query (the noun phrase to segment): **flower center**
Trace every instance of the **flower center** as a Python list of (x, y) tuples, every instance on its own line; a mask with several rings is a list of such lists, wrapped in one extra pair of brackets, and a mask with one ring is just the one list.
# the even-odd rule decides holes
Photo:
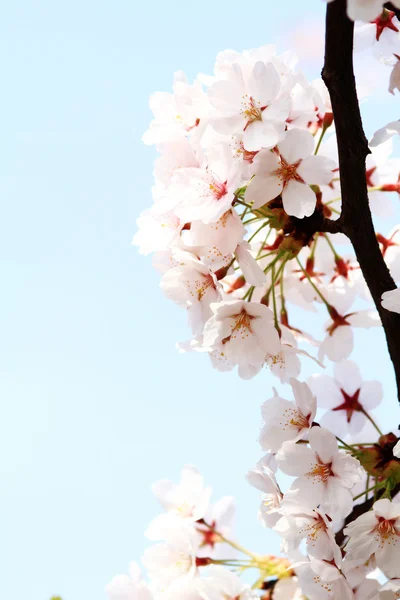
[[(211, 275), (204, 275), (201, 279), (195, 280), (194, 283), (194, 289), (191, 293), (192, 296), (196, 295), (199, 302), (200, 302), (207, 292), (207, 290), (211, 288), (215, 288), (214, 280)], [(187, 281), (187, 284), (190, 290), (191, 284), (190, 286), (190, 281)]]
[(241, 111), (246, 120), (246, 124), (243, 130), (246, 130), (248, 126), (252, 123), (256, 121), (262, 121), (262, 110), (266, 107), (261, 107), (260, 105), (253, 97), (245, 95), (243, 96), (242, 105), (243, 107)]
[(350, 423), (352, 417), (354, 412), (362, 412), (363, 408), (359, 401), (360, 388), (352, 395), (347, 394), (342, 388), (340, 390), (343, 396), (344, 402), (332, 409), (334, 411), (339, 411), (343, 410), (346, 411), (347, 422)]
[(253, 333), (251, 325), (251, 321), (257, 317), (249, 315), (243, 308), (242, 311), (235, 315), (231, 315), (234, 320), (234, 324), (232, 326), (231, 335), (223, 339), (222, 342), (224, 344), (240, 336), (242, 340), (243, 340)]
[(209, 188), (212, 195), (213, 195), (216, 200), (220, 200), (222, 197), (226, 195), (228, 191), (227, 187), (227, 183), (226, 181), (223, 183), (213, 179), (209, 185)]
[(330, 477), (335, 476), (331, 468), (331, 463), (327, 464), (318, 461), (314, 466), (312, 470), (306, 474), (317, 480), (317, 481), (325, 483)]
[(287, 408), (283, 413), (284, 422), (282, 424), (284, 430), (288, 427), (297, 429), (299, 431), (305, 428), (308, 429), (309, 427), (309, 415), (306, 417), (300, 410), (292, 408)]
[(301, 182), (303, 182), (302, 178), (298, 175), (297, 170), (299, 166), (301, 161), (299, 161), (293, 164), (288, 164), (281, 156), (281, 162), (280, 166), (276, 171), (276, 175), (283, 183), (284, 188), (290, 180), (295, 180)]
[(382, 544), (386, 542), (393, 543), (391, 542), (396, 541), (400, 534), (396, 527), (396, 519), (389, 520), (379, 516), (378, 522), (373, 531), (378, 535)]

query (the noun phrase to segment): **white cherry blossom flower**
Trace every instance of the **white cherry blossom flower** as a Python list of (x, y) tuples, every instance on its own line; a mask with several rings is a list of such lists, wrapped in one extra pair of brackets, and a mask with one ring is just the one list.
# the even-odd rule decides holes
[(284, 514), (275, 525), (273, 529), (279, 533), (284, 539), (284, 550), (286, 553), (291, 552), (298, 547), (303, 539), (306, 539), (307, 549), (308, 555), (318, 559), (330, 561), (334, 560), (336, 565), (340, 566), (342, 558), (341, 551), (335, 540), (335, 536), (329, 519), (324, 513), (317, 509), (312, 510), (294, 505), (287, 505), (283, 502), (280, 510)]
[(306, 381), (316, 397), (319, 408), (331, 409), (321, 419), (320, 424), (341, 437), (346, 433), (354, 435), (362, 429), (367, 421), (366, 413), (378, 406), (383, 396), (382, 384), (377, 381), (363, 381), (358, 366), (352, 361), (347, 360), (335, 364), (333, 378), (323, 374), (314, 374)]
[(150, 99), (150, 107), (155, 117), (150, 126), (143, 136), (142, 139), (145, 144), (158, 144), (179, 139), (184, 135), (196, 132), (200, 125), (202, 129), (205, 127), (204, 118), (208, 112), (208, 106), (207, 97), (203, 90), (199, 81), (195, 81), (193, 85), (188, 84), (185, 75), (181, 72), (176, 72), (174, 78), (173, 93), (159, 92), (152, 95)]
[(236, 574), (221, 566), (211, 565), (207, 571), (207, 578), (203, 580), (203, 591), (205, 600), (257, 600), (259, 597), (256, 591), (250, 589), (250, 586), (242, 582)]
[(385, 498), (374, 503), (372, 510), (361, 515), (347, 526), (344, 533), (350, 537), (346, 547), (347, 558), (356, 560), (361, 559), (365, 561), (374, 555), (378, 566), (388, 578), (400, 578), (400, 505)]
[(259, 513), (259, 517), (265, 526), (269, 527), (273, 527), (281, 517), (280, 510), (281, 503), (283, 496), (275, 477), (274, 472), (271, 468), (271, 458), (268, 454), (266, 460), (259, 461), (254, 469), (248, 471), (246, 478), (248, 483), (263, 493), (262, 500)]
[(342, 316), (336, 312), (327, 328), (327, 334), (320, 346), (318, 357), (322, 362), (325, 355), (332, 361), (337, 362), (348, 358), (352, 351), (354, 346), (354, 337), (352, 327), (367, 328), (380, 326), (381, 322), (377, 311), (362, 310), (356, 312), (347, 314)]
[(209, 248), (215, 248), (223, 255), (232, 254), (242, 240), (245, 232), (245, 229), (239, 216), (235, 210), (229, 210), (217, 220), (211, 223), (205, 223), (199, 220), (193, 221), (191, 223), (190, 229), (187, 233), (189, 239), (188, 244), (199, 248), (202, 255), (207, 254)]
[(106, 587), (107, 594), (110, 600), (152, 600), (153, 596), (146, 583), (142, 580), (139, 566), (133, 561), (129, 566), (129, 576), (125, 575), (116, 575)]
[(176, 581), (189, 581), (196, 576), (198, 565), (196, 559), (196, 555), (199, 544), (199, 536), (188, 527), (184, 527), (170, 531), (169, 538), (166, 543), (158, 544), (146, 549), (142, 558), (142, 562), (156, 588), (165, 589)]
[(252, 203), (257, 209), (281, 194), (284, 208), (287, 214), (301, 218), (311, 215), (314, 211), (316, 203), (316, 196), (314, 191), (310, 188), (310, 184), (323, 185), (329, 184), (333, 177), (332, 171), (336, 165), (331, 160), (322, 156), (313, 156), (314, 146), (314, 139), (310, 133), (297, 129), (292, 129), (286, 133), (284, 140), (278, 144), (279, 157), (275, 152), (266, 150), (260, 151), (254, 159), (254, 177), (247, 187), (245, 195), (246, 202)]
[(204, 165), (200, 168), (183, 168), (176, 171), (170, 189), (170, 195), (175, 205), (172, 209), (179, 219), (184, 223), (200, 220), (207, 224), (217, 221), (231, 208), (235, 197), (235, 193), (241, 182), (241, 166), (238, 160), (234, 159), (231, 149), (228, 144), (219, 144), (209, 149)]
[(166, 511), (179, 517), (190, 520), (195, 521), (203, 518), (208, 508), (211, 492), (211, 488), (205, 488), (203, 477), (193, 465), (187, 465), (182, 470), (180, 483), (176, 484), (168, 480), (161, 480), (152, 485), (152, 491)]
[(286, 442), (277, 455), (278, 466), (283, 472), (296, 478), (291, 487), (285, 495), (285, 501), (311, 508), (319, 507), (334, 520), (348, 515), (351, 511), (353, 504), (352, 496), (350, 490), (356, 482), (360, 480), (362, 472), (359, 461), (338, 450), (336, 438), (332, 433), (322, 427), (312, 427), (309, 433), (309, 439), (311, 448), (291, 442)]
[(353, 591), (349, 583), (343, 574), (342, 570), (338, 568), (335, 564), (314, 558), (311, 558), (309, 562), (299, 572), (299, 577), (300, 583), (303, 593), (311, 600), (356, 600)]
[(249, 72), (245, 67), (238, 63), (233, 63), (229, 79), (219, 80), (212, 84), (208, 91), (209, 100), (216, 110), (212, 125), (217, 131), (231, 135), (235, 133), (243, 132), (242, 138), (245, 150), (257, 151), (263, 148), (271, 148), (276, 145), (284, 131), (284, 123), (289, 113), (290, 99), (277, 98), (281, 87), (280, 77), (276, 69), (272, 64), (257, 61)]
[(210, 351), (217, 350), (222, 351), (228, 360), (239, 366), (239, 373), (246, 377), (249, 368), (261, 368), (267, 353), (277, 354), (280, 350), (280, 343), (278, 334), (274, 326), (273, 315), (272, 311), (264, 305), (252, 302), (238, 301), (234, 300), (210, 304), (214, 315), (205, 323), (203, 339), (203, 347)]
[(220, 287), (215, 276), (203, 262), (193, 255), (187, 252), (177, 251), (174, 256), (179, 265), (167, 271), (161, 279), (160, 286), (166, 296), (180, 305), (188, 309), (188, 315), (194, 336), (195, 335), (201, 334), (205, 323), (212, 314), (210, 304), (217, 301), (221, 298)]
[(387, 291), (382, 294), (382, 299), (381, 303), (384, 308), (389, 311), (393, 312), (400, 313), (400, 288), (396, 288), (398, 289)]
[(264, 422), (260, 435), (260, 443), (263, 449), (276, 452), (281, 448), (283, 443), (289, 441), (297, 441), (303, 438), (308, 432), (312, 425), (316, 412), (316, 399), (307, 384), (298, 381), (292, 378), (290, 381), (295, 402), (289, 401), (279, 396), (276, 391), (273, 397), (262, 404), (262, 415)]

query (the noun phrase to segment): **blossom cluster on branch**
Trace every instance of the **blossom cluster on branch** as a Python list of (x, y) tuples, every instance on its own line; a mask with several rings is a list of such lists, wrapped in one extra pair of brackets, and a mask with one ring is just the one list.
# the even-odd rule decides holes
[[(328, 92), (322, 80), (309, 82), (300, 70), (293, 53), (276, 54), (274, 47), (268, 46), (239, 53), (228, 49), (218, 55), (212, 76), (201, 74), (190, 84), (182, 73), (175, 74), (172, 93), (155, 93), (150, 102), (154, 118), (144, 136), (145, 144), (155, 144), (159, 153), (154, 169), (153, 206), (140, 215), (135, 242), (144, 254), (154, 253), (153, 264), (160, 271), (163, 294), (186, 310), (192, 334), (191, 340), (177, 344), (180, 351), (207, 353), (214, 368), (224, 372), (236, 368), (240, 377), (248, 379), (267, 369), (291, 390), (282, 398), (276, 391), (262, 406), (262, 423), (259, 440), (264, 455), (247, 476), (247, 481), (263, 494), (259, 513), (260, 523), (281, 535), (282, 557), (250, 551), (235, 540), (232, 530), (234, 505), (231, 497), (210, 503), (211, 492), (194, 466), (185, 466), (179, 484), (160, 480), (153, 490), (165, 511), (148, 526), (147, 537), (154, 542), (141, 559), (150, 581), (142, 581), (139, 566), (133, 563), (129, 575), (116, 576), (106, 589), (111, 600), (302, 600), (372, 600), (400, 598), (400, 444), (394, 432), (383, 434), (372, 411), (382, 402), (382, 385), (377, 381), (363, 380), (359, 367), (350, 358), (354, 344), (353, 328), (379, 327), (381, 322), (357, 259), (341, 229), (341, 185), (334, 117)], [(399, 122), (392, 122), (375, 132), (366, 164), (365, 176), (371, 211), (381, 217), (391, 217), (400, 192), (400, 161), (391, 157), (393, 135), (400, 132)], [(347, 0), (348, 16), (367, 21), (356, 28), (356, 51), (370, 45), (381, 61), (394, 65), (390, 81), (390, 92), (397, 88), (400, 24), (394, 12), (378, 1)], [(400, 225), (375, 235), (383, 257), (396, 283), (400, 280)], [(306, 329), (300, 312), (324, 313), (327, 321), (321, 334)], [(400, 313), (399, 289), (383, 293), (382, 308)], [(305, 381), (300, 380), (302, 360), (314, 361), (317, 372)], [(323, 374), (326, 360), (334, 362), (334, 377)], [(281, 473), (292, 479), (285, 487), (280, 481)]]

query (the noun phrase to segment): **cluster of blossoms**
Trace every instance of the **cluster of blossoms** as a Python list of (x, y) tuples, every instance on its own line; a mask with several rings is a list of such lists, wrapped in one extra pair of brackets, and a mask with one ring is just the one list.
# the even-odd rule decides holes
[[(225, 497), (212, 505), (211, 492), (194, 466), (184, 467), (180, 484), (160, 480), (153, 489), (165, 511), (150, 524), (146, 537), (158, 543), (146, 550), (142, 562), (148, 574), (148, 583), (141, 578), (139, 567), (132, 563), (130, 576), (116, 576), (106, 589), (111, 600), (334, 600), (372, 600), (400, 598), (400, 445), (394, 433), (383, 435), (371, 412), (382, 400), (382, 388), (378, 381), (364, 381), (356, 364), (348, 359), (353, 349), (353, 328), (381, 325), (354, 254), (342, 234), (316, 233), (306, 226), (309, 216), (321, 222), (340, 216), (341, 193), (334, 120), (328, 93), (322, 81), (307, 82), (290, 53), (277, 56), (274, 48), (267, 46), (244, 52), (225, 51), (218, 55), (213, 76), (199, 75), (191, 85), (182, 73), (175, 74), (173, 94), (157, 93), (150, 99), (154, 117), (143, 142), (156, 145), (160, 154), (155, 163), (154, 205), (140, 216), (135, 241), (143, 254), (154, 253), (154, 266), (162, 273), (161, 287), (166, 296), (186, 310), (192, 333), (190, 341), (179, 343), (179, 350), (207, 353), (214, 367), (224, 372), (237, 367), (240, 378), (252, 378), (266, 366), (281, 382), (291, 385), (291, 400), (276, 393), (262, 405), (262, 424), (259, 441), (265, 455), (247, 475), (248, 482), (262, 493), (259, 520), (282, 537), (282, 557), (250, 551), (235, 541), (232, 534), (233, 500)], [(393, 215), (392, 199), (400, 193), (400, 161), (390, 158), (393, 134), (400, 132), (398, 121), (375, 132), (366, 166), (366, 178), (372, 212), (382, 217)], [(380, 57), (397, 55), (399, 21), (380, 1), (348, 0), (348, 15), (368, 22), (356, 27), (359, 46), (371, 43)], [(395, 282), (400, 280), (400, 226), (376, 237)], [(295, 319), (299, 312), (291, 307), (313, 312), (324, 311), (328, 321), (319, 341)], [(320, 372), (300, 382), (302, 356), (322, 366), (326, 358), (334, 363), (333, 377)], [(383, 308), (400, 313), (399, 289), (383, 294)], [(370, 510), (350, 519), (356, 505), (368, 501)], [(398, 85), (396, 64), (391, 77), (391, 92)], [(278, 470), (291, 479), (291, 483), (281, 487)], [(299, 345), (309, 344), (311, 354)]]

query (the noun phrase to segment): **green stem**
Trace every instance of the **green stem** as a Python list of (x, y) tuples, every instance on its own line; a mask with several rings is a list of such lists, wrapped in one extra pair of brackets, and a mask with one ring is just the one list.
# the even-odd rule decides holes
[(337, 436), (336, 435), (336, 439), (346, 448), (352, 452), (353, 452), (353, 448), (349, 445), (345, 443), (342, 439)]
[(265, 221), (251, 236), (248, 240), (249, 244), (257, 234), (265, 227), (269, 224), (268, 221)]
[(328, 302), (314, 283), (305, 269), (302, 265), (297, 255), (296, 259), (302, 271), (308, 280), (310, 284), (314, 289), (322, 301), (326, 306), (328, 309), (329, 312), (331, 308), (329, 303)]
[(320, 146), (324, 136), (327, 129), (327, 127), (323, 127), (321, 134), (316, 147), (315, 150), (314, 154), (317, 155), (320, 148)]
[(383, 483), (379, 483), (374, 486), (370, 487), (370, 488), (365, 490), (359, 494), (354, 497), (353, 496), (353, 501), (358, 499), (362, 496), (367, 494), (372, 491), (378, 490), (378, 489), (383, 487)]
[(330, 248), (334, 255), (335, 259), (339, 259), (341, 258), (337, 253), (328, 235), (328, 234), (325, 233), (324, 236)]
[(219, 538), (220, 541), (225, 543), (229, 545), (240, 552), (250, 557), (254, 560), (258, 560), (258, 559), (257, 555), (248, 550), (239, 544), (229, 539), (224, 537), (220, 532), (216, 530), (210, 525), (203, 520), (203, 524), (211, 531), (217, 534)]
[(274, 266), (273, 264), (271, 273), (272, 281), (272, 291), (273, 303), (274, 321), (275, 327), (280, 335), (281, 331), (279, 324), (277, 312), (276, 298), (275, 287), (276, 280), (275, 275), (275, 264)]
[(360, 412), (361, 412), (364, 414), (374, 427), (376, 429), (380, 436), (384, 435), (376, 423), (366, 410), (363, 407)]

